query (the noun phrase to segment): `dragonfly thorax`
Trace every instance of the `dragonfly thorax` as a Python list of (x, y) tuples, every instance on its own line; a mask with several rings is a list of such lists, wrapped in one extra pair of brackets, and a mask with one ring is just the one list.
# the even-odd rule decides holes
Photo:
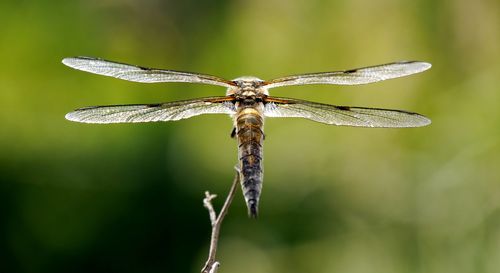
[(264, 87), (264, 81), (256, 77), (252, 76), (244, 76), (231, 80), (236, 85), (233, 87), (229, 87), (225, 95), (238, 95), (247, 97), (250, 96), (254, 96), (269, 95), (267, 88)]

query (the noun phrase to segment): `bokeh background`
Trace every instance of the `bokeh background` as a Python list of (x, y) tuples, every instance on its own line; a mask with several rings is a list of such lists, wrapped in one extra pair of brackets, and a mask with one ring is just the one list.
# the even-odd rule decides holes
[(219, 207), (230, 186), (237, 157), (235, 141), (229, 137), (232, 122), (226, 116), (207, 115), (173, 123), (102, 125), (77, 124), (64, 120), (64, 114), (80, 106), (160, 102), (223, 94), (224, 88), (176, 83), (148, 85), (123, 81), (73, 70), (59, 63), (63, 57), (81, 55), (92, 56), (139, 65), (212, 74), (231, 79), (246, 74), (266, 79), (300, 73), (347, 69), (402, 60), (423, 60), (434, 64), (431, 70), (414, 76), (363, 86), (305, 86), (273, 89), (272, 94), (334, 104), (401, 109), (427, 114), (433, 122), (429, 127), (412, 129), (373, 129), (333, 127), (299, 119), (266, 119), (265, 178), (259, 220), (248, 219), (240, 190), (223, 225), (218, 258), (222, 263), (221, 272), (428, 272), (499, 272), (500, 260), (500, 2), (495, 0), (413, 1), (382, 0), (300, 1), (275, 0), (237, 1), (168, 1), (152, 0), (0, 1), (0, 272), (199, 272), (207, 254), (210, 228), (207, 212), (201, 204), (205, 189), (222, 196), (214, 203)]

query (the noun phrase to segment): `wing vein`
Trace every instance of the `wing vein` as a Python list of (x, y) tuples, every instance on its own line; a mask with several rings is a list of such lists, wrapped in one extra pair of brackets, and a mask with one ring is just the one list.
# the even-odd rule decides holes
[(226, 87), (232, 87), (236, 85), (233, 82), (219, 77), (203, 74), (169, 70), (156, 69), (110, 61), (102, 59), (82, 56), (83, 57), (73, 57), (62, 59), (63, 64), (75, 69), (87, 72), (116, 78), (136, 82), (148, 83), (167, 82), (177, 82), (196, 83), (214, 85)]
[(415, 61), (404, 61), (380, 65), (354, 69), (341, 71), (325, 72), (296, 75), (279, 78), (266, 82), (266, 87), (271, 88), (295, 85), (322, 84), (351, 85), (366, 84), (410, 75), (422, 72), (430, 68), (431, 64), (425, 62)]
[(264, 113), (266, 117), (297, 117), (309, 119), (317, 122), (334, 125), (368, 127), (396, 128), (409, 127), (418, 127), (430, 124), (430, 120), (424, 116), (415, 113), (398, 110), (371, 108), (355, 107), (339, 106), (324, 104), (301, 100), (284, 98), (268, 97), (265, 105), (265, 109)]
[(189, 100), (156, 104), (100, 106), (81, 108), (67, 114), (66, 119), (74, 121), (88, 123), (118, 123), (141, 122), (164, 121), (171, 121), (189, 118), (195, 116), (203, 114), (235, 114), (234, 104), (229, 102), (233, 98), (227, 97), (210, 97), (206, 98)]

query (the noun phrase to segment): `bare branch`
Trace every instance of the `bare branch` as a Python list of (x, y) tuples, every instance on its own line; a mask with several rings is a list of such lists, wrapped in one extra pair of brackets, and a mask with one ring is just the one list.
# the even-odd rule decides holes
[(217, 273), (218, 269), (220, 265), (220, 263), (216, 261), (212, 263), (210, 268), (207, 268), (208, 271), (202, 271), (203, 273), (207, 272), (208, 273)]
[(204, 207), (208, 210), (211, 223), (212, 227), (216, 224), (217, 216), (211, 201), (217, 197), (218, 196), (214, 194), (210, 194), (207, 190), (205, 193), (205, 197), (203, 200)]
[(217, 219), (217, 225), (220, 225), (224, 218), (234, 197), (237, 186), (239, 182), (239, 173), (237, 169), (235, 175), (235, 176), (231, 187), (225, 202), (221, 210)]
[(209, 212), (212, 228), (210, 244), (209, 256), (201, 272), (204, 273), (217, 273), (218, 268), (220, 264), (219, 262), (215, 260), (217, 249), (219, 236), (220, 232), (220, 228), (225, 216), (226, 215), (234, 197), (239, 181), (239, 172), (236, 167), (236, 173), (231, 187), (227, 197), (221, 210), (218, 216), (217, 216), (215, 211), (211, 202), (217, 195), (210, 194), (207, 190), (205, 193), (205, 197), (203, 201), (204, 205)]

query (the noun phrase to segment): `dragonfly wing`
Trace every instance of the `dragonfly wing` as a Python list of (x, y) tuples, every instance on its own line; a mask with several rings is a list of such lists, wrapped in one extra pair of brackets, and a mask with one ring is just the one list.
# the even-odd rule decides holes
[(190, 100), (153, 104), (122, 105), (102, 106), (97, 106), (78, 109), (66, 115), (66, 119), (73, 121), (85, 123), (98, 123), (102, 124), (115, 123), (132, 123), (145, 122), (168, 121), (174, 121), (184, 119), (203, 114), (235, 114), (235, 109), (232, 97), (210, 97)]
[(267, 82), (266, 87), (271, 88), (294, 85), (323, 84), (348, 85), (354, 85), (371, 83), (410, 75), (413, 74), (422, 72), (430, 68), (431, 64), (425, 62), (413, 61), (405, 61), (399, 62), (342, 71), (316, 73), (297, 75), (275, 79)]
[(309, 119), (318, 122), (333, 125), (365, 127), (396, 128), (425, 126), (431, 123), (430, 119), (419, 114), (400, 110), (395, 110), (371, 108), (340, 106), (331, 105), (312, 102), (294, 99), (270, 97), (268, 97), (265, 102), (264, 116), (269, 117), (297, 117)]
[(96, 74), (108, 76), (130, 81), (146, 83), (169, 82), (178, 82), (197, 83), (222, 86), (225, 87), (231, 87), (236, 85), (232, 82), (215, 76), (193, 73), (149, 68), (109, 61), (101, 59), (88, 57), (70, 57), (62, 60), (62, 63), (72, 68)]

